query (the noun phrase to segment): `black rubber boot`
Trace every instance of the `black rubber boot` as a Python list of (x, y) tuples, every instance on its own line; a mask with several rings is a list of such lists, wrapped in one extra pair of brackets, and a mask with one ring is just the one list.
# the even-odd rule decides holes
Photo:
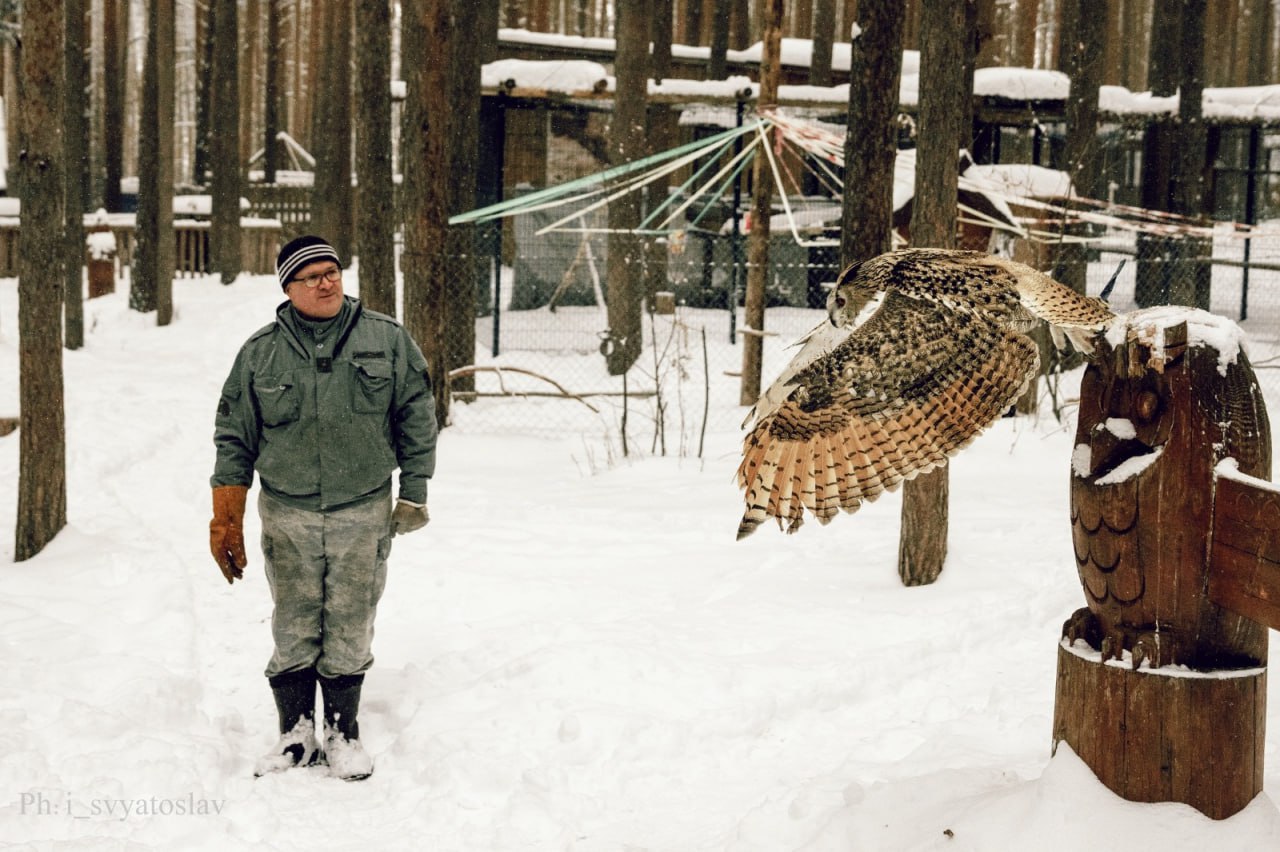
[(324, 707), (325, 733), (324, 741), (327, 760), (333, 774), (348, 781), (361, 780), (372, 774), (373, 766), (359, 739), (358, 711), (364, 674), (356, 674), (331, 678), (319, 677)]
[(315, 670), (310, 668), (281, 674), (269, 678), (278, 713), (280, 738), (275, 747), (258, 762), (255, 772), (257, 776), (302, 765), (310, 765), (318, 761), (319, 754), (315, 731), (315, 693), (317, 678)]

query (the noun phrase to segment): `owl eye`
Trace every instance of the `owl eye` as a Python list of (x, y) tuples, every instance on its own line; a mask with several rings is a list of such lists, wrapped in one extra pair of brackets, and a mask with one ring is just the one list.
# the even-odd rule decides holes
[(837, 295), (835, 299), (835, 304), (837, 308), (843, 308), (846, 304), (846, 299), (842, 296)]
[(1155, 418), (1159, 410), (1159, 399), (1158, 395), (1151, 391), (1143, 391), (1137, 398), (1135, 405), (1135, 410), (1139, 419), (1144, 422), (1149, 422)]

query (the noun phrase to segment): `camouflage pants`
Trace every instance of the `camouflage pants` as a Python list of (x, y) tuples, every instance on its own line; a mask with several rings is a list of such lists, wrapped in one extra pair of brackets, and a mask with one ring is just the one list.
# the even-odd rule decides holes
[(268, 677), (313, 666), (322, 677), (330, 678), (363, 672), (373, 665), (371, 650), (376, 608), (385, 587), (386, 562), (391, 546), (391, 500), (378, 499), (334, 511), (309, 511), (292, 508), (262, 491), (259, 498), (265, 571), (274, 602), (272, 629), (275, 649), (265, 673)]

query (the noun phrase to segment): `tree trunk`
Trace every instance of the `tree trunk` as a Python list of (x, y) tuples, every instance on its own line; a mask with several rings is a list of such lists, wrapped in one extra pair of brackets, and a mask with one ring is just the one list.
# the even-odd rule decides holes
[(836, 0), (815, 0), (813, 21), (811, 26), (812, 40), (812, 50), (809, 80), (810, 85), (827, 87), (832, 85), (832, 56), (835, 31)]
[(1149, 43), (1157, 38), (1154, 26), (1152, 8), (1152, 0), (1127, 0), (1126, 21), (1127, 44), (1124, 85), (1132, 91), (1143, 91), (1150, 88), (1149, 79)]
[(139, 183), (136, 203), (134, 256), (131, 265), (129, 304), (134, 311), (147, 312), (155, 309), (156, 301), (157, 254), (160, 240), (159, 200), (158, 196), (159, 146), (154, 129), (157, 121), (158, 97), (153, 15), (148, 9), (142, 83), (139, 95), (137, 146), (137, 168)]
[(85, 255), (83, 216), (86, 205), (85, 185), (88, 155), (86, 118), (88, 75), (85, 37), (87, 32), (84, 0), (65, 0), (64, 54), (65, 62), (64, 90), (65, 202), (65, 279), (64, 310), (66, 343), (67, 349), (80, 349), (84, 342), (83, 303), (83, 259)]
[(673, 0), (651, 0), (652, 30), (651, 35), (652, 47), (651, 70), (650, 75), (656, 82), (671, 77), (672, 56)]
[(752, 36), (755, 29), (751, 18), (752, 8), (749, 0), (732, 0), (731, 9), (729, 40), (729, 49), (744, 50), (753, 42)]
[(239, 67), (240, 125), (239, 150), (237, 161), (243, 169), (254, 152), (255, 139), (259, 138), (257, 132), (257, 119), (260, 114), (257, 102), (259, 91), (259, 62), (261, 50), (260, 39), (260, 5), (258, 0), (245, 0), (244, 14), (240, 19), (240, 39), (243, 45), (241, 62)]
[[(1204, 51), (1206, 0), (1183, 0), (1179, 76), (1178, 154), (1173, 192), (1173, 211), (1192, 219), (1207, 221), (1206, 190), (1206, 172), (1211, 166), (1207, 157), (1207, 133), (1203, 116), (1202, 99), (1204, 87)], [(1212, 240), (1188, 236), (1182, 242), (1179, 253), (1185, 270), (1173, 292), (1180, 297), (1176, 302), (1209, 310), (1211, 300), (1211, 266), (1208, 260), (1212, 254)]]
[[(449, 67), (449, 88), (450, 110), (448, 156), (450, 181), (447, 213), (454, 215), (475, 209), (478, 180), (481, 58), (480, 47), (483, 40), (479, 27), (482, 20), (475, 0), (453, 0), (453, 24), (456, 29)], [(474, 363), (479, 271), (483, 262), (476, 253), (476, 226), (471, 223), (449, 227), (447, 234), (445, 278), (437, 283), (443, 365), (446, 372)], [(474, 375), (467, 375), (452, 383), (448, 390), (474, 391)], [(442, 391), (437, 402), (439, 411), (448, 412), (449, 396)]]
[(1271, 40), (1269, 36), (1273, 32), (1275, 9), (1271, 0), (1247, 0), (1243, 10), (1246, 17), (1245, 25), (1236, 32), (1245, 42), (1245, 50), (1248, 58), (1243, 85), (1248, 86), (1262, 85), (1269, 82), (1268, 75), (1271, 59)]
[(174, 132), (175, 100), (175, 15), (174, 0), (151, 0), (157, 9), (156, 23), (157, 39), (157, 88), (158, 108), (156, 116), (156, 134), (159, 150), (157, 177), (158, 187), (158, 249), (156, 253), (156, 298), (157, 324), (164, 327), (171, 322), (173, 307), (172, 299), (176, 252), (173, 225), (173, 198), (175, 182)]
[[(643, 241), (633, 231), (640, 224), (642, 213), (640, 192), (630, 192), (609, 203), (608, 220), (607, 306), (609, 327), (605, 357), (609, 375), (625, 374), (642, 351)], [(617, 46), (615, 70), (617, 90), (609, 135), (609, 153), (611, 165), (619, 165), (641, 158), (645, 155), (648, 63), (648, 4), (642, 0), (621, 0), (617, 5)]]
[[(441, 322), (437, 305), (432, 302), (433, 283), (445, 277), (447, 264), (440, 247), (446, 244), (449, 195), (448, 126), (448, 62), (405, 62), (406, 99), (402, 116), (403, 204), (404, 249), (402, 256), (405, 326), (426, 353), (437, 404), (448, 399), (447, 366), (442, 357)], [(426, 55), (428, 50), (447, 56), (453, 44), (448, 0), (407, 0), (402, 4), (401, 33), (402, 52), (405, 57)], [(447, 424), (447, 406), (436, 414), (442, 424)]]
[(313, 232), (325, 238), (336, 249), (343, 264), (348, 264), (352, 254), (354, 221), (351, 161), (351, 5), (340, 0), (328, 0), (319, 7), (324, 9), (323, 42), (315, 107), (313, 111), (312, 149), (316, 162), (311, 206)]
[[(1101, 0), (1061, 0), (1062, 17), (1060, 54), (1063, 72), (1070, 78), (1070, 93), (1066, 103), (1066, 162), (1075, 192), (1087, 198), (1098, 198), (1098, 177), (1101, 158), (1097, 143), (1098, 99), (1102, 76), (1106, 16)], [(1080, 293), (1086, 292), (1088, 252), (1083, 244), (1068, 241), (1058, 244), (1056, 251), (1055, 278)], [(1071, 228), (1069, 234), (1079, 234), (1079, 228)]]
[(239, 51), (238, 7), (236, 0), (211, 0), (216, 6), (212, 35), (214, 46), (210, 138), (211, 197), (210, 264), (212, 269), (220, 273), (222, 284), (230, 284), (241, 271), (240, 197), (241, 193), (240, 127), (242, 119), (240, 111), (238, 55)]
[[(477, 47), (480, 58), (481, 65), (495, 61), (499, 58), (497, 33), (499, 28), (499, 12), (500, 0), (480, 0), (478, 12), (477, 31), (480, 35)], [(587, 11), (588, 6), (586, 0), (576, 0), (575, 31), (577, 35), (587, 36), (589, 23)]]
[(203, 16), (197, 9), (196, 44), (195, 52), (197, 56), (195, 117), (196, 123), (191, 180), (197, 186), (203, 187), (208, 185), (210, 165), (210, 134), (213, 91), (214, 34), (217, 5), (213, 0), (208, 1)]
[(62, 278), (64, 195), (62, 125), (64, 4), (50, 0), (25, 0), (22, 18), (21, 94), (18, 111), (22, 144), (19, 157), (23, 234), (18, 250), (20, 404), (19, 473), (14, 560), (21, 562), (39, 553), (66, 523), (65, 425), (62, 359)]
[(1002, 67), (1008, 64), (1005, 60), (1005, 50), (1007, 46), (1007, 35), (1001, 28), (1006, 22), (1003, 16), (1003, 7), (997, 4), (997, 0), (977, 0), (974, 4), (976, 13), (976, 60), (975, 64), (976, 68), (995, 67)]
[[(3, 94), (5, 107), (6, 127), (6, 144), (8, 152), (17, 152), (22, 149), (21, 138), (21, 118), (17, 111), (21, 98), (21, 45), (19, 40), (4, 40), (2, 47), (5, 67), (5, 74)], [(20, 194), (20, 178), (21, 170), (16, 162), (16, 154), (11, 153), (6, 175), (9, 194)], [(2, 19), (5, 24), (15, 28), (20, 26), (15, 13)]]
[(309, 103), (313, 83), (314, 65), (309, 61), (314, 54), (314, 34), (317, 24), (313, 6), (305, 0), (295, 0), (292, 18), (291, 57), (291, 73), (293, 98), (288, 117), (289, 134), (309, 151), (311, 147), (309, 131), (311, 125)]
[(144, 71), (142, 106), (139, 118), (138, 172), (139, 186), (136, 232), (137, 244), (130, 291), (130, 308), (144, 312), (156, 310), (158, 325), (167, 325), (171, 318), (174, 265), (174, 238), (172, 204), (174, 178), (173, 165), (173, 107), (174, 16), (172, 0), (155, 0), (148, 8), (147, 44)]
[(857, 192), (846, 192), (843, 196), (841, 258), (842, 266), (883, 253), (891, 248), (894, 173), (898, 131), (897, 116), (903, 52), (904, 8), (897, 0), (862, 0), (858, 6), (857, 25), (862, 33), (852, 42), (848, 131), (845, 142), (845, 186), (858, 188)]
[[(1167, 236), (1139, 233), (1136, 243), (1135, 300), (1140, 307), (1176, 302), (1189, 305), (1188, 288), (1179, 286), (1178, 253), (1176, 239)], [(1142, 165), (1142, 206), (1151, 210), (1170, 211), (1174, 208), (1173, 187), (1175, 181), (1179, 131), (1172, 120), (1159, 119), (1148, 123), (1144, 135)], [(1182, 0), (1156, 0), (1150, 37), (1150, 59), (1148, 67), (1148, 83), (1154, 96), (1167, 97), (1177, 94), (1180, 77), (1179, 57), (1182, 41)]]
[(683, 44), (695, 46), (704, 44), (702, 35), (703, 27), (703, 8), (704, 0), (684, 0), (683, 7), (682, 28), (680, 38)]
[(394, 210), (391, 159), (390, 58), (391, 27), (390, 6), (387, 0), (369, 0), (356, 5), (357, 54), (359, 65), (356, 133), (357, 137), (357, 173), (360, 211), (356, 233), (356, 251), (360, 261), (360, 297), (366, 307), (393, 316), (397, 316), (394, 247)]
[(1035, 67), (1036, 47), (1036, 37), (1039, 14), (1039, 0), (1019, 0), (1017, 7), (1013, 50), (1015, 65), (1019, 67), (1031, 68)]
[(128, 31), (127, 6), (126, 0), (104, 0), (103, 47), (103, 84), (104, 172), (103, 205), (108, 212), (119, 212), (122, 208), (120, 184), (123, 172), (124, 125), (125, 49)]
[(1105, 4), (1106, 19), (1105, 23), (1106, 31), (1103, 48), (1103, 59), (1101, 63), (1102, 78), (1101, 83), (1105, 85), (1123, 85), (1124, 76), (1125, 22), (1124, 12), (1127, 0), (1123, 2), (1113, 2)]
[(789, 35), (793, 34), (799, 37), (812, 33), (814, 25), (813, 14), (814, 0), (792, 0), (784, 5), (784, 20), (782, 26), (785, 32)]
[[(270, 185), (276, 182), (279, 165), (279, 147), (277, 137), (280, 130), (280, 71), (283, 60), (283, 47), (280, 36), (283, 0), (268, 0), (267, 43), (265, 62), (265, 89), (263, 147), (263, 182)], [(389, 113), (386, 122), (388, 140), (390, 120)], [(390, 39), (388, 26), (388, 44)]]
[[(911, 229), (912, 245), (947, 248), (955, 246), (957, 212), (958, 150), (965, 133), (963, 123), (970, 95), (964, 83), (966, 24), (963, 6), (950, 0), (923, 0), (921, 22), (921, 68), (917, 158)], [(945, 466), (904, 483), (898, 571), (905, 585), (922, 585), (934, 582), (942, 571), (947, 549), (949, 469)]]
[[(740, 405), (754, 405), (760, 396), (765, 316), (765, 289), (770, 272), (769, 261), (769, 242), (774, 176), (765, 150), (757, 149), (752, 162), (752, 220), (747, 242), (748, 256), (747, 283), (744, 310), (743, 355), (740, 395)], [(781, 47), (783, 0), (768, 0), (763, 10), (763, 49), (760, 70), (760, 92), (757, 104), (757, 112), (776, 109), (781, 70)], [(762, 144), (773, 144), (767, 138)]]
[(733, 8), (736, 4), (736, 0), (715, 0), (715, 13), (711, 19), (711, 31), (709, 60), (707, 80), (724, 80), (727, 76), (727, 53), (730, 37), (730, 21)]

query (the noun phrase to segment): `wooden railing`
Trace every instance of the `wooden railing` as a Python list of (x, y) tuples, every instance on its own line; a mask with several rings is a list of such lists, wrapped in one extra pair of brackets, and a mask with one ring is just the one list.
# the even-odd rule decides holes
[(307, 233), (311, 219), (311, 187), (271, 184), (249, 184), (243, 188), (243, 195), (248, 201), (247, 215), (277, 220), (281, 223), (283, 238), (288, 239)]
[[(274, 260), (282, 239), (282, 226), (280, 221), (245, 217), (241, 223), (241, 271), (253, 274), (270, 274), (274, 272)], [(206, 274), (209, 270), (209, 240), (210, 222), (201, 220), (179, 219), (174, 222), (175, 246), (175, 276), (193, 276)], [(133, 214), (109, 214), (101, 219), (95, 215), (85, 215), (85, 231), (106, 229), (112, 232), (116, 244), (115, 262), (117, 275), (122, 276), (131, 265), (136, 243)], [(12, 277), (18, 274), (18, 248), (20, 227), (17, 218), (5, 217), (0, 220), (0, 277)]]

